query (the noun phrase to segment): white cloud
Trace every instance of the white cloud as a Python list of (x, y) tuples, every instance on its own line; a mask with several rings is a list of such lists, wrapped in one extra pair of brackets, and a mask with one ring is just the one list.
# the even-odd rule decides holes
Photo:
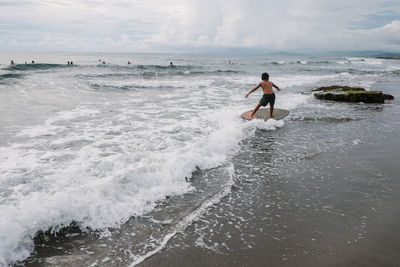
[[(361, 48), (368, 49), (376, 47), (382, 49), (392, 50), (396, 50), (400, 51), (400, 19), (392, 22), (381, 27), (372, 29), (364, 30), (358, 30), (353, 32), (353, 39), (358, 42), (358, 44)], [(366, 40), (369, 43), (365, 43)]]
[[(0, 25), (11, 25), (0, 30), (5, 32), (0, 35), (1, 48), (6, 49), (12, 47), (25, 49), (29, 46), (33, 49), (57, 49), (79, 50), (140, 51), (160, 51), (196, 48), (212, 49), (225, 48), (251, 48), (263, 50), (303, 50), (380, 49), (400, 50), (398, 39), (399, 33), (398, 19), (382, 27), (363, 29), (359, 27), (370, 15), (383, 14), (389, 10), (400, 15), (400, 4), (389, 0), (340, 0), (336, 1), (302, 0), (273, 1), (253, 0), (244, 1), (238, 0), (170, 0), (166, 1), (150, 0), (115, 1), (111, 0), (60, 0), (56, 1), (46, 0), (27, 0), (23, 2), (11, 1), (0, 3)], [(8, 40), (16, 40), (13, 44)]]

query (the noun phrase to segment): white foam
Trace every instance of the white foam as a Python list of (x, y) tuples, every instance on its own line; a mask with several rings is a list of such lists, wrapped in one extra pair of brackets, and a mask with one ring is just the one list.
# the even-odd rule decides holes
[(373, 58), (364, 58), (364, 60), (362, 61), (364, 64), (373, 65), (382, 65), (383, 63), (383, 59)]
[(270, 79), (280, 87), (284, 89), (288, 87), (297, 86), (299, 86), (311, 84), (315, 84), (322, 81), (327, 81), (334, 80), (341, 76), (345, 75), (347, 74), (341, 73), (340, 74), (318, 75), (290, 75), (278, 76), (274, 79)]
[(306, 103), (314, 97), (311, 95), (300, 94), (292, 93), (284, 93), (286, 94), (278, 95), (277, 98), (276, 103), (277, 101), (276, 107), (284, 109), (291, 110), (296, 108)]
[[(118, 227), (134, 215), (139, 215), (151, 210), (157, 201), (168, 195), (183, 194), (193, 189), (186, 180), (198, 166), (203, 169), (215, 167), (226, 162), (237, 151), (239, 141), (256, 130), (274, 130), (283, 126), (285, 122), (273, 120), (245, 122), (239, 115), (255, 103), (246, 100), (236, 91), (211, 86), (212, 79), (202, 82), (200, 78), (195, 78), (179, 90), (170, 90), (157, 99), (158, 95), (147, 91), (124, 94), (108, 92), (104, 101), (79, 105), (75, 108), (54, 114), (39, 125), (27, 127), (16, 134), (16, 141), (0, 148), (0, 208), (2, 212), (0, 219), (0, 264), (6, 264), (26, 258), (34, 247), (32, 239), (37, 231), (52, 228), (54, 231), (75, 221), (92, 229), (106, 229), (110, 227)], [(291, 109), (308, 100), (302, 95), (287, 92), (277, 96), (281, 107)], [(178, 230), (194, 220), (209, 204), (228, 193), (229, 183), (226, 190), (211, 202), (205, 203), (197, 214), (189, 218)], [(224, 106), (227, 98), (232, 99), (232, 105)], [(153, 81), (153, 86), (162, 85), (162, 81)], [(205, 84), (207, 89), (199, 90)]]
[(400, 69), (399, 65), (389, 65), (388, 67), (387, 65), (386, 71), (400, 71)]
[(282, 120), (268, 119), (267, 121), (254, 119), (256, 120), (253, 120), (248, 123), (249, 128), (250, 127), (254, 127), (260, 130), (272, 131), (277, 129), (278, 128), (282, 128), (284, 125), (284, 121)]
[(1, 67), (0, 68), (0, 76), (3, 75), (11, 73), (6, 69), (5, 70), (5, 66)]
[(230, 177), (229, 181), (223, 188), (201, 204), (200, 206), (190, 213), (172, 228), (164, 237), (159, 243), (157, 247), (143, 255), (132, 255), (133, 260), (130, 266), (132, 267), (137, 265), (142, 262), (146, 259), (157, 253), (163, 249), (167, 244), (170, 239), (178, 233), (183, 231), (194, 222), (198, 220), (205, 212), (209, 208), (217, 203), (231, 192), (231, 188), (234, 183), (233, 180), (234, 167), (232, 163), (228, 169), (228, 173)]
[(92, 229), (105, 229), (109, 227), (118, 227), (132, 216), (142, 214), (152, 209), (156, 201), (162, 199), (167, 195), (182, 194), (191, 190), (191, 186), (185, 179), (198, 167), (205, 169), (215, 167), (221, 164), (236, 151), (238, 143), (245, 135), (245, 129), (239, 115), (229, 107), (200, 112), (194, 111), (197, 115), (181, 113), (176, 118), (165, 118), (149, 120), (149, 115), (154, 118), (156, 110), (150, 109), (148, 115), (140, 109), (127, 109), (124, 105), (130, 105), (129, 98), (125, 103), (117, 102), (122, 106), (118, 110), (105, 106), (98, 109), (81, 106), (73, 110), (62, 112), (47, 120), (44, 124), (24, 129), (18, 136), (21, 140), (6, 147), (0, 147), (0, 186), (2, 215), (0, 219), (0, 263), (9, 263), (27, 257), (32, 249), (32, 238), (38, 230), (47, 230), (50, 226), (55, 230), (74, 221)]
[[(46, 76), (41, 76), (33, 76), (25, 83), (32, 83), (31, 93), (41, 92), (40, 96), (44, 96), (55, 87), (54, 99), (49, 99), (47, 105), (66, 109), (54, 115), (49, 108), (46, 120), (38, 125), (26, 128), (15, 134), (15, 141), (0, 148), (0, 209), (2, 213), (0, 220), (0, 265), (4, 265), (27, 257), (32, 250), (34, 234), (40, 230), (57, 229), (77, 220), (82, 226), (106, 231), (108, 227), (118, 227), (132, 216), (145, 213), (153, 208), (157, 200), (164, 199), (166, 195), (181, 195), (193, 189), (185, 179), (198, 167), (205, 169), (225, 164), (236, 152), (240, 141), (258, 130), (272, 131), (284, 126), (285, 122), (271, 119), (266, 122), (258, 120), (248, 122), (239, 118), (242, 112), (254, 107), (261, 96), (254, 94), (248, 99), (244, 99), (245, 92), (238, 85), (257, 83), (259, 76), (241, 75), (215, 78), (189, 77), (180, 80), (171, 78), (143, 79), (125, 77), (115, 82), (105, 79), (84, 79), (88, 83), (97, 83), (102, 86), (145, 86), (147, 89), (130, 91), (112, 90), (99, 91), (78, 80), (74, 80), (75, 85), (71, 86), (71, 76), (52, 75), (45, 87), (41, 82)], [(313, 84), (322, 81), (336, 79), (340, 74), (314, 76), (310, 75), (275, 76), (271, 79), (284, 89), (291, 86)], [(165, 236), (159, 248), (163, 247), (176, 232), (182, 231), (202, 214), (205, 209), (230, 192), (230, 182), (223, 190)], [(277, 93), (277, 107), (291, 110), (308, 103), (312, 96), (293, 93), (289, 90)], [(70, 97), (78, 103), (59, 107), (58, 91)], [(133, 257), (133, 262), (138, 262), (149, 255)], [(159, 86), (171, 86), (172, 90), (160, 90)], [(78, 66), (73, 72), (81, 74)], [(43, 99), (36, 97), (36, 102)]]

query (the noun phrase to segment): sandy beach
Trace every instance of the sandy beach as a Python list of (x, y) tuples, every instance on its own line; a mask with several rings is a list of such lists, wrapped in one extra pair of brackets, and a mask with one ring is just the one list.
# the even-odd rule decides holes
[[(358, 145), (337, 150), (333, 149), (314, 154), (305, 152), (304, 157), (293, 159), (302, 164), (291, 165), (280, 162), (273, 158), (283, 159), (275, 149), (273, 142), (284, 142), (286, 136), (292, 135), (293, 126), (289, 125), (275, 133), (259, 132), (253, 140), (247, 140), (246, 146), (252, 146), (252, 155), (241, 154), (235, 157), (235, 165), (239, 169), (233, 193), (215, 206), (199, 221), (182, 233), (173, 238), (163, 251), (144, 261), (140, 266), (338, 266), (397, 266), (400, 261), (400, 235), (398, 229), (400, 222), (400, 212), (397, 206), (400, 202), (399, 155), (400, 142), (397, 133), (399, 125), (397, 101), (391, 107), (384, 107), (385, 111), (372, 115), (380, 117), (372, 119), (382, 122), (372, 126), (376, 136), (371, 136)], [(378, 85), (399, 97), (399, 92), (396, 83), (378, 84)], [(322, 136), (314, 132), (310, 136), (310, 143)], [(333, 126), (322, 123), (321, 128)], [(380, 125), (388, 123), (387, 128)], [(330, 136), (324, 136), (328, 141)], [(272, 162), (278, 162), (275, 166)]]

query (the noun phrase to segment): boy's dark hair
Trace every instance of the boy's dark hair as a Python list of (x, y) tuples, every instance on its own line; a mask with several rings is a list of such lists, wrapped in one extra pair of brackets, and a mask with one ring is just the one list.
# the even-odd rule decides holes
[(263, 72), (261, 76), (262, 80), (268, 80), (269, 78), (269, 74), (265, 72), (264, 74)]

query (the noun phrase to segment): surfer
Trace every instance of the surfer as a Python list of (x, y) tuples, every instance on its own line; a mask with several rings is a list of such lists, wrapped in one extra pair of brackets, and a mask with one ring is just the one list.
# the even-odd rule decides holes
[(261, 78), (262, 78), (262, 82), (261, 82), (254, 88), (246, 94), (245, 98), (246, 98), (252, 93), (261, 87), (263, 91), (263, 95), (259, 102), (251, 114), (250, 118), (252, 119), (254, 118), (256, 113), (261, 106), (266, 106), (269, 102), (270, 106), (270, 118), (273, 118), (273, 112), (275, 100), (275, 94), (272, 87), (275, 87), (278, 91), (282, 90), (272, 82), (269, 81), (269, 74), (267, 73), (262, 73)]

